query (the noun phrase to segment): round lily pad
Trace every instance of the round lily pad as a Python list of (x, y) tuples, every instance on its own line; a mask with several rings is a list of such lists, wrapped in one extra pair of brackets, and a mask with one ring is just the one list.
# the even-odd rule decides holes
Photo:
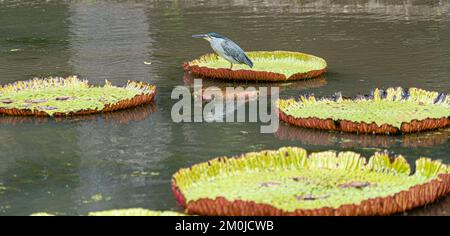
[(137, 106), (151, 102), (156, 93), (155, 86), (142, 82), (129, 81), (125, 86), (121, 87), (115, 86), (106, 80), (104, 86), (94, 86), (89, 84), (87, 80), (81, 80), (74, 76), (66, 78), (33, 79), (26, 81), (20, 81), (10, 84), (3, 85), (0, 89), (0, 114), (13, 115), (56, 116), (84, 115), (119, 110)]
[(256, 51), (252, 52), (247, 52), (248, 57), (255, 63), (252, 69), (246, 65), (241, 65), (235, 64), (230, 70), (230, 63), (224, 59), (215, 54), (208, 54), (197, 59), (183, 64), (183, 68), (193, 74), (200, 77), (218, 79), (223, 79), (239, 81), (282, 81), (306, 79), (316, 77), (325, 73), (327, 66), (326, 61), (319, 57), (298, 52), (280, 51)]
[(412, 133), (442, 128), (450, 125), (450, 96), (445, 93), (434, 92), (416, 88), (405, 89), (398, 87), (384, 90), (380, 89), (376, 89), (368, 96), (358, 96), (351, 98), (342, 97), (341, 93), (337, 93), (331, 97), (318, 99), (313, 96), (301, 96), (299, 100), (291, 99), (282, 99), (278, 100), (277, 105), (280, 119), (286, 122), (300, 127), (360, 133), (392, 134), (399, 133)]
[(357, 153), (328, 151), (308, 154), (303, 148), (285, 147), (274, 151), (251, 152), (235, 158), (222, 157), (181, 170), (174, 174), (172, 180), (172, 189), (176, 199), (180, 205), (186, 208), (188, 214), (209, 215), (388, 215), (401, 212), (427, 204), (450, 192), (450, 168), (438, 161), (433, 161), (427, 158), (421, 158), (415, 161), (415, 170), (413, 174), (410, 166), (402, 156), (391, 158), (387, 153), (376, 153), (367, 161)]

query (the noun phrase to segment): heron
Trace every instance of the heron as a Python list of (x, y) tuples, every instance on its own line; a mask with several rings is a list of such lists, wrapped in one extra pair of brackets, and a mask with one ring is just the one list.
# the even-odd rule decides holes
[(230, 70), (232, 70), (234, 64), (245, 64), (251, 68), (253, 67), (253, 63), (250, 59), (245, 53), (243, 49), (230, 39), (217, 33), (212, 32), (205, 34), (196, 34), (191, 36), (194, 38), (202, 38), (210, 42), (212, 49), (221, 57), (231, 63)]

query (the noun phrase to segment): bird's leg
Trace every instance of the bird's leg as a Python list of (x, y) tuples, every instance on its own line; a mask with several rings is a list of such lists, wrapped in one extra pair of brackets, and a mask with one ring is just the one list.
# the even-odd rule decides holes
[(231, 71), (233, 67), (233, 63), (230, 63), (230, 69)]

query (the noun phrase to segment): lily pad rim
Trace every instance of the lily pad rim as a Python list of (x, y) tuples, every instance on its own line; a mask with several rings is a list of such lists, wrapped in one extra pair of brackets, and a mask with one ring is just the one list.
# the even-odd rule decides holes
[[(395, 129), (395, 132), (370, 132), (366, 133), (360, 130), (352, 133), (372, 134), (379, 135), (392, 135), (404, 133), (418, 133), (431, 130), (432, 129), (428, 129), (419, 131), (409, 132), (404, 131), (404, 126), (409, 125), (416, 122), (421, 123), (426, 123), (430, 121), (437, 122), (441, 120), (446, 119), (450, 121), (450, 116), (446, 117), (436, 118), (428, 118), (420, 120), (414, 119), (409, 122), (402, 122), (401, 128), (394, 127), (390, 124), (386, 123), (379, 125), (374, 122), (370, 123), (353, 121), (344, 119), (337, 119), (335, 120), (331, 118), (323, 119), (324, 118), (312, 117), (298, 118), (288, 115), (279, 109), (278, 110), (279, 114), (281, 114), (287, 117), (291, 117), (293, 119), (304, 121), (304, 120), (315, 119), (322, 122), (332, 122), (337, 123), (346, 122), (351, 123), (356, 126), (368, 126), (375, 125), (380, 129), (384, 126), (388, 128)], [(339, 132), (340, 131), (349, 132), (341, 129), (334, 130), (330, 129), (312, 128), (314, 129), (326, 130)], [(447, 127), (447, 125), (440, 127), (435, 129), (441, 129)], [(296, 125), (288, 121), (284, 121), (287, 123), (296, 126)], [(312, 129), (307, 127), (301, 127), (303, 128)]]

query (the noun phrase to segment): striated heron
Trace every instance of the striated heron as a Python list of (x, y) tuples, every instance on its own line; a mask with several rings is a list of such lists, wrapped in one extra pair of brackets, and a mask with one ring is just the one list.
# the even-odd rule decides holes
[(250, 60), (241, 47), (228, 38), (217, 33), (211, 32), (213, 33), (191, 35), (195, 38), (202, 38), (210, 42), (212, 48), (218, 55), (226, 60), (231, 63), (230, 69), (232, 70), (233, 64), (245, 64), (252, 68), (254, 63)]

